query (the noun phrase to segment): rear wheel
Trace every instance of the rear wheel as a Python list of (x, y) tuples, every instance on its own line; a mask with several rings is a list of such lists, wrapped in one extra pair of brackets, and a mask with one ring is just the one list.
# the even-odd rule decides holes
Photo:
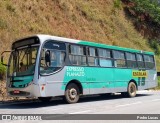
[(68, 85), (65, 92), (65, 100), (66, 102), (72, 104), (70, 103), (74, 103), (78, 102), (80, 96), (80, 92), (78, 86), (76, 84), (72, 83)]
[(128, 86), (128, 96), (131, 97), (135, 97), (136, 95), (137, 88), (134, 82), (130, 82)]
[(125, 97), (135, 97), (136, 95), (137, 88), (135, 83), (134, 82), (130, 82), (128, 86), (127, 92), (122, 92), (121, 94)]
[(49, 102), (50, 101), (52, 97), (38, 97), (38, 99), (42, 102)]

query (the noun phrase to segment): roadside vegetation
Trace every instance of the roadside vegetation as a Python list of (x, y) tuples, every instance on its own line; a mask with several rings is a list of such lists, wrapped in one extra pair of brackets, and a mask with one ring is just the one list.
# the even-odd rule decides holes
[(6, 67), (4, 66), (0, 63), (0, 80), (3, 80), (5, 76), (6, 72)]

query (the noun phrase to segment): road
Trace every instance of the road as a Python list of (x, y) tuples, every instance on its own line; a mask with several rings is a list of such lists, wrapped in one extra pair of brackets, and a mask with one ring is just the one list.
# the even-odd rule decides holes
[(105, 96), (96, 95), (88, 97), (82, 97), (79, 102), (80, 103), (72, 104), (66, 104), (60, 99), (55, 99), (48, 103), (44, 103), (37, 100), (32, 102), (26, 102), (28, 101), (23, 102), (19, 102), (11, 103), (0, 104), (0, 113), (3, 114), (160, 114), (160, 91), (141, 91), (137, 92), (137, 96), (134, 98), (129, 98), (123, 97), (119, 94), (114, 95), (110, 96)]

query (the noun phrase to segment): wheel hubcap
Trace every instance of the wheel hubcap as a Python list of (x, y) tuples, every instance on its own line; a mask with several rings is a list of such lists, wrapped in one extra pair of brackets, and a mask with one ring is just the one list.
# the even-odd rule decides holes
[(130, 92), (133, 96), (135, 93), (135, 86), (133, 85), (132, 84), (130, 88)]
[(76, 98), (77, 94), (77, 93), (76, 89), (73, 88), (69, 90), (69, 96), (71, 100), (72, 98), (72, 100)]

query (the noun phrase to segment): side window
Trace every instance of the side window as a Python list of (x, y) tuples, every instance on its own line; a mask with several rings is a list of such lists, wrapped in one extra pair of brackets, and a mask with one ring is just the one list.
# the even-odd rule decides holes
[(91, 66), (98, 66), (98, 62), (97, 53), (97, 49), (89, 47), (88, 50), (88, 65)]
[(86, 66), (87, 65), (86, 62), (86, 51), (85, 47), (81, 46), (74, 45), (70, 45), (69, 50), (69, 58), (72, 65), (79, 65)]
[(103, 49), (99, 49), (99, 57), (110, 58), (111, 58), (111, 54), (110, 50)]
[(125, 55), (124, 52), (118, 51), (113, 51), (113, 53), (115, 61), (115, 67), (120, 67), (121, 68), (126, 67)]
[(65, 55), (64, 52), (60, 52), (52, 50), (51, 50), (50, 54), (51, 60), (50, 58), (51, 61), (50, 66), (53, 67), (62, 67), (64, 63), (64, 59)]
[(142, 54), (137, 54), (137, 58), (138, 68), (143, 69), (145, 68), (144, 62)]
[(155, 67), (154, 59), (153, 56), (149, 55), (144, 55), (144, 57), (145, 65), (146, 69), (154, 69)]
[(102, 49), (98, 49), (99, 61), (100, 66), (103, 67), (113, 67), (113, 60), (111, 58), (111, 51), (110, 50)]
[(53, 41), (49, 41), (45, 43), (41, 52), (40, 70), (40, 74), (43, 75), (51, 74), (52, 73), (58, 70), (63, 67), (65, 59), (65, 44), (63, 43), (61, 43)]
[(126, 53), (127, 65), (129, 68), (137, 68), (136, 55), (133, 53)]

